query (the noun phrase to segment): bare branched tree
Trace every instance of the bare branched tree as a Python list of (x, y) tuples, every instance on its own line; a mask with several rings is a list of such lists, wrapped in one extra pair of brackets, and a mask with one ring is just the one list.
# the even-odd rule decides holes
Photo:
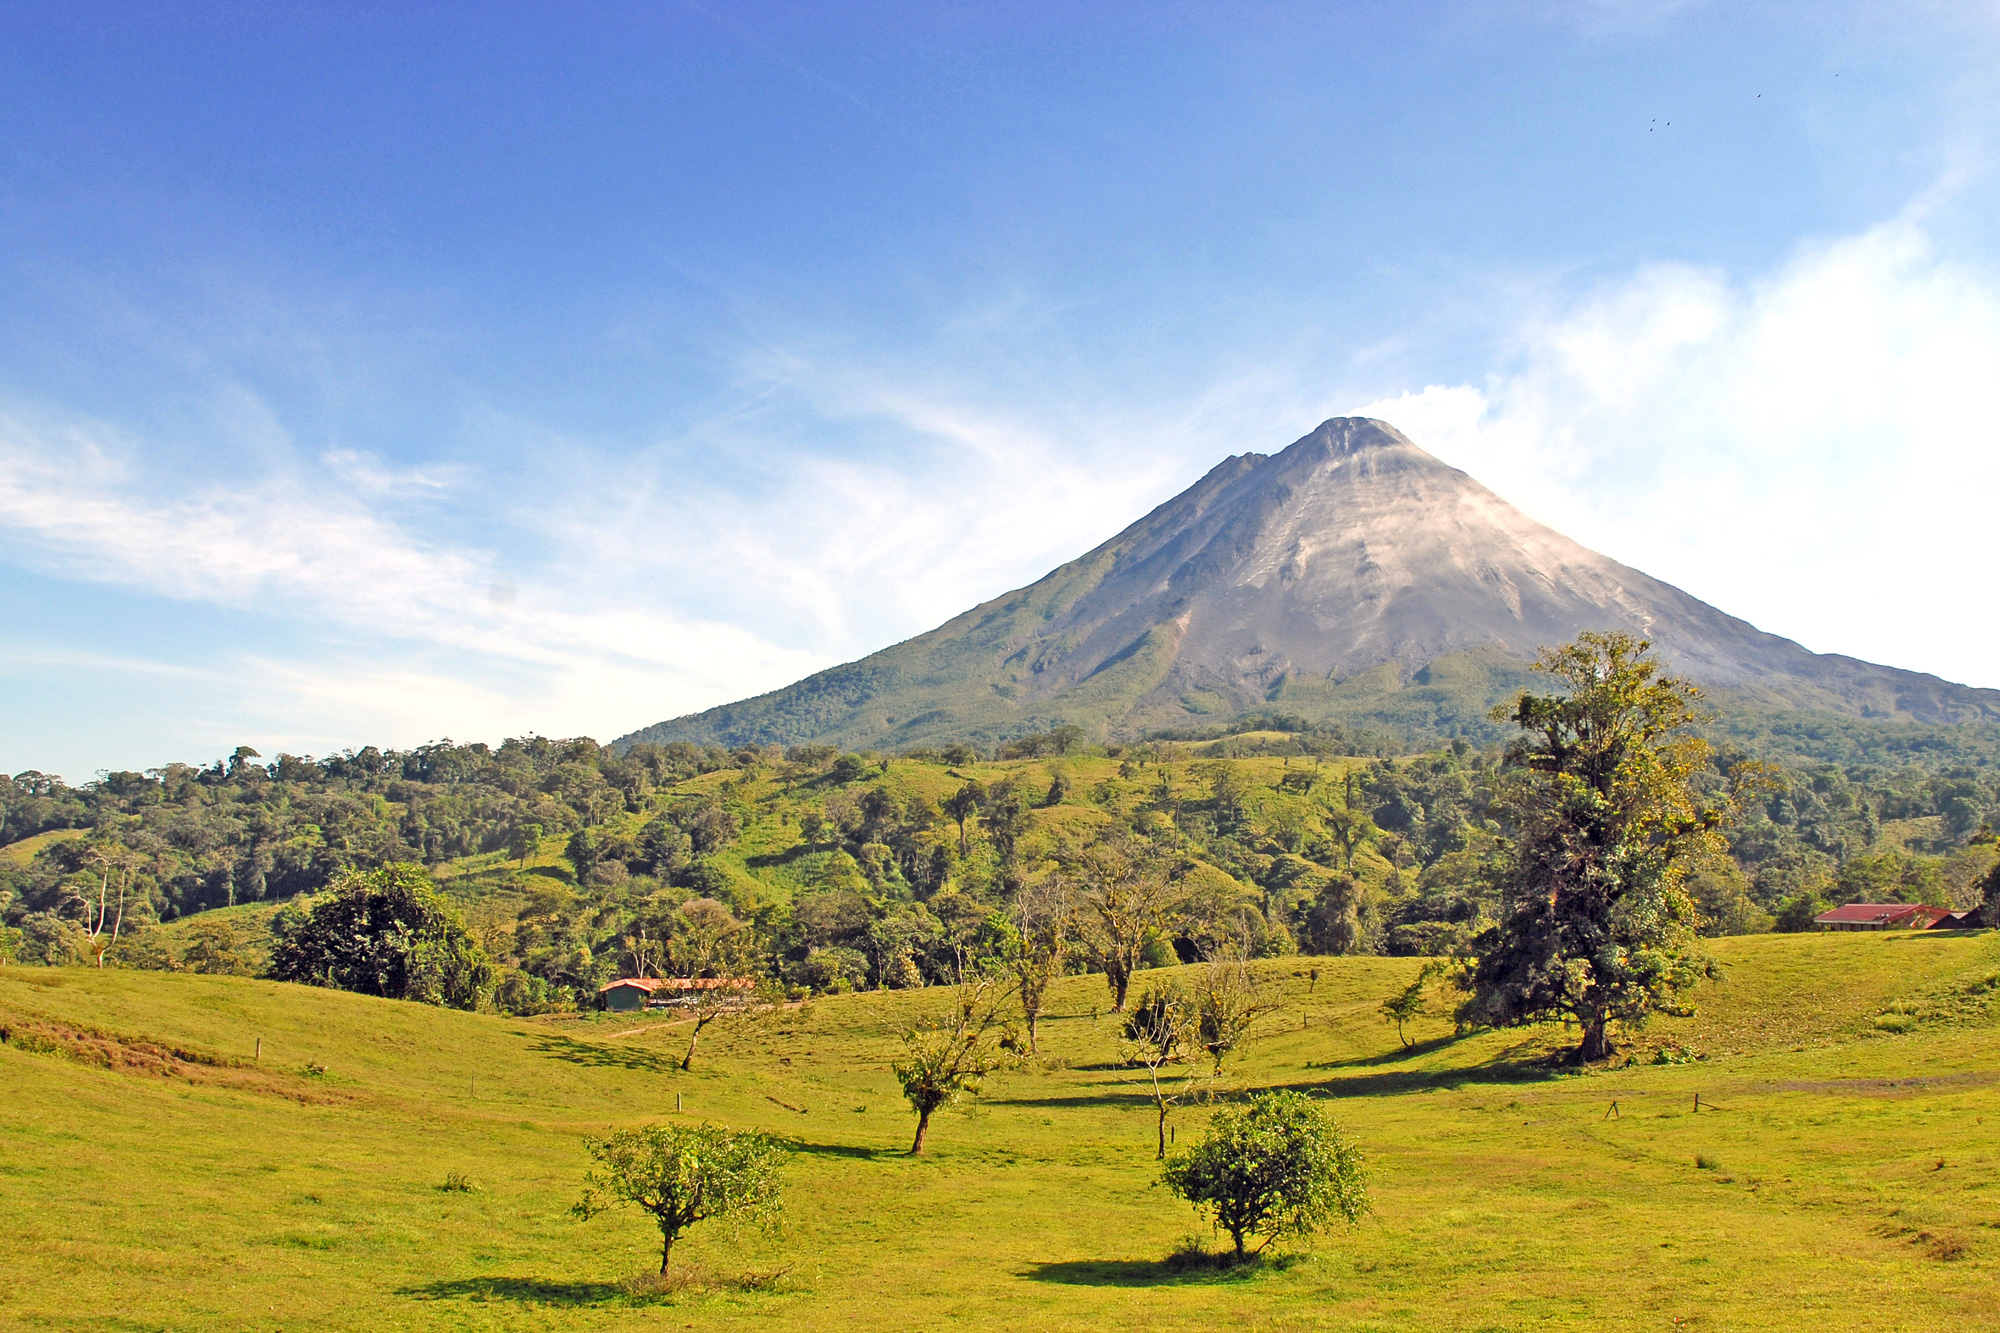
[[(83, 896), (85, 932), (97, 965), (101, 970), (107, 952), (116, 944), (121, 930), (134, 868), (133, 859), (121, 846), (99, 843), (88, 853), (87, 862), (99, 873), (98, 894), (94, 904)], [(115, 916), (111, 895), (114, 881), (116, 885)]]
[(1197, 1098), (1206, 1081), (1198, 1063), (1187, 1058), (1200, 1039), (1200, 1015), (1198, 1005), (1178, 987), (1170, 984), (1147, 989), (1125, 1023), (1125, 1060), (1129, 1065), (1145, 1068), (1147, 1088), (1155, 1106), (1159, 1159), (1166, 1156), (1169, 1115), (1174, 1107)]
[(1171, 929), (1179, 915), (1183, 894), (1166, 857), (1154, 846), (1126, 835), (1101, 839), (1071, 854), (1064, 871), (1079, 892), (1086, 941), (1092, 960), (1104, 971), (1114, 999), (1113, 1011), (1123, 1012), (1133, 975), (1139, 970), (1148, 938)]
[(692, 982), (682, 1007), (695, 1024), (680, 1068), (689, 1069), (703, 1031), (717, 1021), (740, 1019), (768, 1011), (779, 1001), (776, 993), (746, 975), (755, 951), (755, 932), (715, 898), (697, 898), (682, 905), (673, 916), (667, 954), (676, 975)]

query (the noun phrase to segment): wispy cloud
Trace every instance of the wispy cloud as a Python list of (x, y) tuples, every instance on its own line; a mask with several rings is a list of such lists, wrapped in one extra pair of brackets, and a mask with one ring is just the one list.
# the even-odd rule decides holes
[(825, 662), (812, 653), (776, 646), (745, 624), (677, 613), (671, 595), (633, 600), (613, 561), (605, 578), (562, 564), (521, 567), (493, 549), (422, 536), (403, 513), (452, 483), (432, 470), (387, 468), (354, 455), (336, 455), (319, 468), (299, 459), (232, 483), (202, 477), (185, 484), (146, 465), (146, 445), (91, 423), (34, 419), (18, 413), (0, 419), (0, 526), (10, 533), (12, 557), (51, 576), (271, 616), (336, 644), (295, 662), (237, 655), (230, 662), (242, 710), (283, 712), (283, 700), (340, 735), (379, 726), (392, 738), (419, 738), (453, 728), (485, 735), (529, 729), (619, 731), (663, 715), (783, 683)]

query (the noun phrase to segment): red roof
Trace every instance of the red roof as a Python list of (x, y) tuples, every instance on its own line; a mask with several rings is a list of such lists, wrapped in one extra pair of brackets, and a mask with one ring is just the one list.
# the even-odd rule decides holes
[(1853, 923), (1858, 924), (1888, 924), (1897, 922), (1921, 912), (1928, 920), (1935, 920), (1949, 914), (1947, 909), (1927, 905), (1893, 903), (1885, 904), (1855, 903), (1839, 907), (1817, 916), (1814, 921), (1819, 924)]
[(622, 987), (634, 987), (650, 993), (661, 990), (674, 991), (703, 990), (720, 988), (737, 989), (750, 989), (756, 984), (748, 978), (622, 978), (605, 984), (598, 989), (600, 994)]

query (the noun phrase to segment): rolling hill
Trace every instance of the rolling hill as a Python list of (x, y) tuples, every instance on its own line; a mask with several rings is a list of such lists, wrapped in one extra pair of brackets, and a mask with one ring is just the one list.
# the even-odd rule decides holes
[[(43, 1329), (575, 1330), (1020, 1328), (1277, 1329), (1671, 1328), (1890, 1330), (1995, 1328), (1995, 1144), (1982, 1119), (2000, 1110), (1994, 1001), (2000, 934), (1883, 933), (1715, 940), (1724, 978), (1704, 987), (1699, 1018), (1664, 1020), (1641, 1038), (1634, 1067), (1584, 1074), (1538, 1061), (1560, 1029), (1452, 1037), (1448, 1018), (1418, 1019), (1407, 1051), (1374, 1009), (1417, 972), (1415, 958), (1276, 959), (1257, 965), (1275, 1011), (1228, 1070), (1225, 1095), (1285, 1086), (1319, 1097), (1366, 1153), (1375, 1212), (1248, 1272), (1188, 1270), (1163, 1261), (1190, 1232), (1217, 1243), (1156, 1181), (1151, 1103), (1123, 1064), (1101, 977), (1067, 977), (1051, 996), (1041, 1060), (997, 1072), (978, 1100), (938, 1117), (925, 1158), (905, 1156), (913, 1121), (889, 1071), (900, 1025), (944, 1002), (937, 990), (821, 998), (709, 1034), (691, 1072), (676, 1068), (687, 1028), (667, 1014), (504, 1018), (245, 978), (74, 968), (0, 967), (0, 1327)], [(657, 1233), (631, 1211), (580, 1223), (570, 1215), (587, 1163), (581, 1139), (618, 1126), (702, 1119), (790, 1138), (781, 1231), (694, 1229), (675, 1252), (684, 1283), (663, 1293), (636, 1281), (657, 1264)], [(1206, 1106), (1174, 1112), (1182, 1144), (1208, 1119)]]
[(1030, 585), (979, 605), (930, 632), (768, 694), (646, 727), (619, 741), (753, 743), (828, 741), (848, 747), (908, 747), (964, 738), (990, 740), (1072, 722), (1103, 738), (1265, 713), (1380, 728), (1410, 741), (1492, 736), (1487, 710), (1525, 684), (1534, 650), (1590, 630), (1627, 629), (1649, 637), (1675, 668), (1701, 682), (1740, 728), (1763, 734), (1931, 729), (2000, 724), (2000, 693), (1841, 656), (1816, 654), (1580, 545), (1526, 516), (1466, 474), (1435, 459), (1383, 421), (1336, 417), (1275, 455), (1238, 454), (1107, 542)]

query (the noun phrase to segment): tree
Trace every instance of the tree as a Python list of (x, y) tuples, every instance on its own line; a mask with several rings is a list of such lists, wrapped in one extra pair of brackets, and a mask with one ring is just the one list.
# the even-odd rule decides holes
[(1996, 864), (1995, 868), (1982, 879), (1979, 886), (1982, 896), (1980, 922), (1987, 927), (2000, 927), (2000, 864)]
[(565, 852), (572, 864), (576, 882), (580, 885), (585, 883), (602, 858), (602, 848), (597, 834), (587, 827), (576, 830), (567, 841)]
[(1351, 871), (1355, 853), (1363, 845), (1381, 834), (1369, 816), (1346, 805), (1328, 806), (1324, 811), (1323, 822), (1328, 834), (1341, 849), (1343, 866)]
[[(1147, 1069), (1149, 1091), (1156, 1108), (1157, 1158), (1166, 1157), (1168, 1119), (1173, 1107), (1196, 1096), (1200, 1079), (1199, 1067), (1185, 1056), (1200, 1038), (1200, 1009), (1177, 987), (1170, 984), (1146, 989), (1124, 1025), (1127, 1062)], [(1172, 1064), (1186, 1062), (1183, 1074), (1177, 1079), (1167, 1070)]]
[(1338, 1216), (1351, 1226), (1369, 1209), (1361, 1155), (1315, 1103), (1300, 1093), (1280, 1091), (1258, 1095), (1245, 1110), (1218, 1110), (1203, 1141), (1166, 1161), (1161, 1181), (1230, 1234), (1239, 1261), (1246, 1256), (1245, 1238), (1262, 1234), (1256, 1253), (1283, 1237), (1313, 1233)]
[(1699, 689), (1689, 682), (1661, 676), (1646, 641), (1621, 633), (1584, 633), (1575, 643), (1540, 653), (1535, 666), (1566, 684), (1567, 693), (1541, 697), (1527, 692), (1494, 716), (1513, 720), (1525, 733), (1508, 754), (1522, 768), (1499, 802), (1514, 831), (1503, 848), (1500, 922), (1476, 938), (1477, 965), (1462, 1019), (1507, 1026), (1565, 1016), (1580, 1024), (1579, 1058), (1594, 1062), (1611, 1054), (1610, 1024), (1642, 1021), (1652, 1012), (1685, 1012), (1683, 997), (1711, 968), (1693, 951), (1698, 917), (1685, 883), (1692, 870), (1723, 855), (1722, 827), (1733, 810), (1737, 791), (1761, 781), (1761, 771), (1740, 767), (1729, 791), (1706, 795), (1696, 785), (1709, 760), (1709, 745), (1688, 730), (1698, 719)]
[(978, 783), (969, 781), (944, 801), (941, 808), (957, 824), (959, 855), (962, 859), (969, 854), (967, 822), (979, 809), (984, 796), (983, 790)]
[(727, 848), (741, 833), (740, 821), (717, 801), (710, 800), (701, 804), (686, 814), (680, 822), (688, 835), (693, 850), (696, 855), (706, 855)]
[(1415, 1046), (1405, 1035), (1405, 1024), (1426, 1013), (1427, 1009), (1426, 989), (1430, 978), (1427, 968), (1408, 987), (1383, 1001), (1378, 1009), (1385, 1020), (1395, 1023), (1399, 1040), (1406, 1049)]
[(1369, 906), (1369, 892), (1349, 873), (1328, 873), (1319, 878), (1319, 890), (1307, 909), (1302, 923), (1308, 948), (1315, 954), (1346, 955), (1370, 951), (1370, 932), (1363, 913)]
[(1783, 933), (1810, 932), (1816, 928), (1816, 917), (1830, 909), (1831, 904), (1807, 888), (1799, 892), (1783, 902), (1774, 917), (1774, 930)]
[(715, 898), (696, 898), (682, 905), (674, 914), (668, 954), (677, 975), (714, 985), (696, 985), (685, 1008), (694, 1021), (689, 1045), (679, 1067), (689, 1070), (702, 1032), (715, 1021), (742, 1017), (770, 1009), (773, 1000), (745, 977), (755, 955), (755, 932)]
[(1197, 1040), (1210, 1058), (1214, 1074), (1220, 1076), (1224, 1059), (1242, 1044), (1258, 1020), (1273, 1007), (1265, 1001), (1254, 974), (1240, 954), (1227, 951), (1208, 961), (1197, 974), (1198, 990), (1193, 998)]
[(230, 923), (226, 920), (204, 921), (191, 927), (188, 942), (183, 952), (182, 965), (190, 972), (220, 975), (238, 975), (245, 972), (244, 962), (238, 951), (240, 942)]
[[(132, 858), (116, 845), (98, 844), (92, 848), (87, 859), (99, 872), (97, 900), (94, 905), (84, 896), (84, 931), (97, 967), (103, 968), (105, 954), (116, 944), (122, 928), (133, 871)], [(114, 919), (109, 893), (114, 879), (118, 885)]]
[(334, 883), (327, 894), (285, 908), (274, 920), (270, 972), (271, 978), (462, 1009), (474, 1009), (495, 978), (490, 962), (421, 866), (394, 862), (370, 872), (349, 872)]
[(653, 1217), (662, 1236), (661, 1276), (668, 1274), (672, 1250), (681, 1233), (698, 1222), (715, 1218), (769, 1217), (779, 1207), (778, 1167), (784, 1154), (780, 1145), (763, 1134), (702, 1124), (694, 1126), (655, 1125), (584, 1141), (598, 1168), (587, 1174), (583, 1196), (571, 1211), (583, 1221), (626, 1203), (636, 1205)]
[(922, 1155), (931, 1115), (961, 1098), (976, 1094), (984, 1077), (1002, 1063), (990, 1036), (998, 1021), (998, 1006), (991, 1000), (991, 982), (983, 978), (961, 982), (954, 990), (951, 1009), (910, 1024), (901, 1034), (908, 1056), (891, 1068), (919, 1119), (910, 1155)]
[(1038, 1053), (1037, 1025), (1049, 985), (1063, 973), (1074, 928), (1074, 905), (1059, 879), (1051, 877), (1023, 889), (1009, 912), (1006, 960), (1015, 980), (1016, 992), (1021, 1005), (1030, 1053)]
[(542, 825), (530, 823), (516, 826), (509, 833), (507, 854), (517, 861), (520, 869), (525, 870), (525, 861), (539, 850), (543, 832)]
[(1181, 903), (1181, 894), (1158, 851), (1136, 839), (1115, 836), (1095, 842), (1071, 855), (1065, 871), (1081, 890), (1082, 911), (1087, 923), (1086, 939), (1093, 961), (1103, 970), (1114, 998), (1114, 1012), (1123, 1012), (1132, 978), (1141, 965), (1148, 938), (1172, 925)]

